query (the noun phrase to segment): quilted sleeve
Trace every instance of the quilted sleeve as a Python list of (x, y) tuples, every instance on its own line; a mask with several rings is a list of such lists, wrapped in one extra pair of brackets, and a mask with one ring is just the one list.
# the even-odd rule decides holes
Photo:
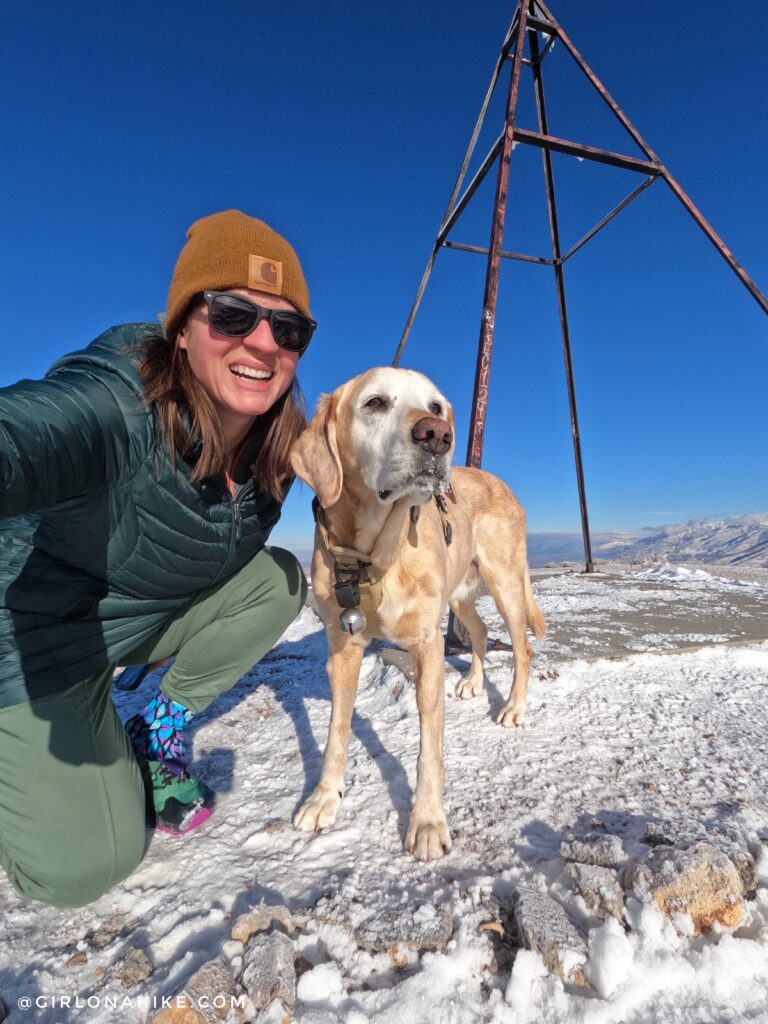
[(82, 368), (63, 368), (41, 381), (24, 380), (11, 387), (0, 390), (0, 516), (5, 517), (41, 510), (106, 485), (131, 471), (136, 459), (136, 438), (131, 429), (131, 419), (146, 420), (147, 416), (135, 394), (126, 393), (123, 397), (106, 383), (102, 376)]

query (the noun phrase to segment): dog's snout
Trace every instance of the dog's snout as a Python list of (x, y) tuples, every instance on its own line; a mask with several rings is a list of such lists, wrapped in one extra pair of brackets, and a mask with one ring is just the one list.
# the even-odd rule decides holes
[(428, 416), (420, 419), (412, 428), (412, 438), (415, 443), (426, 451), (436, 455), (441, 455), (447, 452), (451, 446), (453, 439), (452, 430), (445, 420), (432, 416)]

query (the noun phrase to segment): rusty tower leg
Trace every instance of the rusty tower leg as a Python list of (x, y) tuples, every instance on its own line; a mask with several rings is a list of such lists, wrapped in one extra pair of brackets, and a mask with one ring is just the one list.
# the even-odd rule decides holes
[[(499, 161), (486, 273), (473, 394), (473, 404), (467, 448), (466, 466), (481, 467), (488, 397), (488, 390), (496, 311), (503, 236), (505, 221), (511, 156), (513, 147), (515, 123), (526, 32), (527, 0), (519, 6), (517, 30), (506, 111), (506, 119)], [(446, 650), (467, 649), (469, 637), (450, 612), (446, 638)]]
[(494, 334), (500, 264), (508, 191), (510, 164), (514, 138), (515, 121), (526, 32), (527, 4), (526, 0), (519, 7), (517, 36), (512, 66), (506, 112), (506, 119), (498, 170), (484, 292), (473, 395), (474, 399), (469, 431), (466, 465), (479, 468), (481, 464), (487, 406), (490, 367)]
[[(549, 149), (542, 149), (542, 156), (558, 304), (571, 424), (585, 557), (585, 573), (594, 572), (592, 556), (580, 436), (571, 349), (564, 276), (563, 270), (551, 153)], [(547, 135), (548, 131), (541, 62), (537, 35), (535, 31), (530, 33), (530, 47), (538, 121), (540, 133)]]

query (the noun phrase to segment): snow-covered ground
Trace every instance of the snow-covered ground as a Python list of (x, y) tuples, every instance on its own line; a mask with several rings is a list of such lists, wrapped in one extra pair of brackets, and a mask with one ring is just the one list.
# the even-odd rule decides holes
[[(347, 789), (335, 828), (317, 836), (294, 832), (290, 818), (317, 781), (330, 708), (324, 669), (325, 638), (314, 612), (306, 607), (270, 656), (193, 724), (195, 768), (221, 795), (212, 822), (183, 840), (152, 834), (144, 861), (126, 882), (86, 909), (63, 911), (23, 901), (0, 879), (0, 994), (8, 1010), (8, 1023), (144, 1021), (141, 1006), (109, 1009), (105, 997), (127, 995), (111, 971), (132, 947), (141, 947), (155, 966), (154, 974), (129, 995), (171, 996), (200, 965), (220, 953), (232, 958), (240, 952), (229, 936), (233, 918), (264, 900), (299, 911), (324, 902), (343, 908), (344, 921), (310, 916), (297, 941), (311, 969), (301, 977), (294, 1019), (306, 1023), (534, 1022), (651, 1024), (768, 1021), (768, 651), (755, 609), (764, 609), (768, 638), (768, 581), (737, 582), (686, 568), (590, 577), (569, 573), (536, 576), (533, 588), (551, 627), (550, 637), (535, 645), (527, 725), (507, 732), (493, 721), (512, 681), (508, 652), (488, 654), (485, 694), (471, 702), (452, 697), (465, 659), (449, 659), (446, 684), (446, 808), (453, 837), (453, 851), (438, 863), (418, 864), (402, 850), (415, 774), (419, 726), (412, 683), (378, 651), (365, 657), (350, 744)], [(635, 906), (632, 931), (592, 918), (572, 888), (559, 845), (569, 831), (599, 820), (621, 837), (628, 855), (636, 854), (647, 822), (681, 817), (734, 822), (750, 833), (761, 882), (739, 930), (682, 939), (654, 909)], [(511, 969), (482, 925), (518, 885), (547, 892), (563, 904), (588, 936), (590, 990), (575, 988), (546, 973), (536, 953), (519, 952)], [(408, 907), (420, 919), (447, 905), (454, 919), (454, 933), (445, 951), (392, 957), (359, 949), (350, 926)], [(135, 693), (116, 695), (123, 718), (137, 711), (157, 683), (157, 675)], [(93, 997), (86, 1009), (57, 1010), (53, 997)], [(479, 607), (494, 635), (505, 636), (489, 597)], [(704, 629), (695, 614), (715, 609), (721, 627)], [(671, 631), (669, 615), (682, 606), (686, 611)]]

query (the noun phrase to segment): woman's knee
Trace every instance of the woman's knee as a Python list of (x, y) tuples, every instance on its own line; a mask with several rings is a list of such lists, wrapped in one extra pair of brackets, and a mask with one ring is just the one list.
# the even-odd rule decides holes
[(271, 599), (276, 602), (275, 612), (281, 611), (286, 627), (297, 616), (305, 602), (307, 594), (307, 581), (299, 562), (292, 553), (282, 548), (272, 547), (265, 549), (274, 564)]
[(142, 828), (131, 836), (123, 836), (119, 848), (112, 842), (106, 829), (104, 834), (83, 838), (83, 844), (79, 854), (58, 857), (41, 864), (23, 865), (11, 862), (6, 865), (8, 876), (16, 891), (26, 898), (43, 902), (59, 908), (72, 908), (85, 906), (95, 901), (115, 887), (133, 872), (141, 860), (144, 849), (144, 829), (142, 820)]
[(0, 745), (0, 860), (16, 890), (25, 897), (62, 907), (82, 906), (95, 900), (125, 878), (139, 863), (145, 846), (145, 788), (127, 736), (108, 694), (112, 674), (104, 672), (45, 700), (4, 709), (1, 713), (3, 741)]

